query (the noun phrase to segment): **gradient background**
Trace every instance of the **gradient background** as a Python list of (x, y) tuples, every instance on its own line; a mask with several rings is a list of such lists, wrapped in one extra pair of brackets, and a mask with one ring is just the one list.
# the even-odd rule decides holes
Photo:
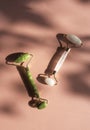
[[(89, 57), (90, 49), (90, 0), (0, 0), (0, 130), (61, 130), (90, 130), (90, 55)], [(59, 45), (55, 35), (58, 33), (65, 33), (74, 34), (80, 37), (84, 44), (82, 48), (76, 49), (72, 49), (68, 56), (68, 57), (61, 69), (57, 75), (58, 83), (55, 87), (50, 87), (39, 82), (36, 80), (37, 75), (44, 72), (51, 58)], [(28, 52), (33, 54), (34, 56), (31, 62), (31, 66), (30, 66), (33, 77), (37, 85), (40, 92), (41, 97), (48, 99), (49, 103), (46, 109), (38, 110), (29, 106), (28, 103), (31, 100), (16, 69), (14, 66), (9, 66), (5, 64), (5, 57), (9, 54), (16, 52), (21, 52)]]

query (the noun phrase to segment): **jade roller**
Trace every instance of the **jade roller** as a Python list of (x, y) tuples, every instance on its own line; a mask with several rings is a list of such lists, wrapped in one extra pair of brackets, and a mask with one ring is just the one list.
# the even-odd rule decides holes
[[(38, 89), (34, 81), (31, 73), (29, 69), (29, 63), (33, 55), (32, 54), (24, 53), (16, 53), (12, 54), (6, 57), (7, 64), (11, 65), (15, 65), (25, 85), (28, 91), (30, 97), (31, 95), (32, 99), (30, 102), (30, 105), (33, 107), (37, 107), (38, 109), (42, 109), (46, 107), (48, 103), (48, 102), (47, 100), (40, 97)], [(27, 66), (23, 66), (23, 65), (27, 60), (29, 62), (25, 65)], [(12, 57), (11, 59), (9, 58)], [(11, 62), (12, 60), (12, 64)]]
[[(71, 50), (71, 48), (76, 48), (81, 46), (82, 45), (82, 41), (75, 35), (71, 34), (57, 34), (57, 38), (60, 44), (60, 48), (59, 46), (58, 48), (51, 60), (45, 72), (45, 83), (50, 86), (53, 86), (57, 84), (57, 80), (55, 76), (56, 72), (57, 74), (58, 72), (61, 68), (63, 64), (66, 59), (66, 58)], [(62, 41), (64, 42), (64, 46), (63, 47)], [(53, 76), (54, 78), (51, 77)]]

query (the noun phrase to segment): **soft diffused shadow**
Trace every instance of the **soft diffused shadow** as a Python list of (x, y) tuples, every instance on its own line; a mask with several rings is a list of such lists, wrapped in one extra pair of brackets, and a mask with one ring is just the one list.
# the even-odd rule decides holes
[[(42, 15), (36, 11), (32, 8), (31, 3), (33, 3), (33, 2), (38, 4), (43, 1), (41, 0), (36, 0), (38, 1), (34, 0), (19, 0), (21, 1), (17, 0), (10, 0), (12, 1), (6, 0), (0, 0), (0, 12), (2, 12), (10, 21), (16, 23), (14, 22), (25, 21), (32, 22), (32, 23), (45, 27), (43, 26), (47, 27), (51, 27), (51, 23)], [(31, 6), (26, 6), (29, 5)]]
[(9, 102), (6, 103), (5, 101), (4, 103), (0, 104), (0, 114), (3, 114), (11, 116), (18, 116), (20, 112), (18, 112), (15, 106), (16, 105)]
[[(84, 96), (88, 96), (90, 99), (90, 86), (89, 79), (86, 78), (87, 76), (88, 78), (88, 73), (90, 76), (90, 65), (89, 64), (85, 65), (87, 66), (86, 69), (86, 71), (74, 73), (75, 74), (68, 74), (67, 77), (69, 83), (69, 87), (67, 89), (68, 91), (73, 93), (74, 94), (83, 95)], [(85, 80), (86, 79), (85, 81), (84, 78), (85, 76)]]
[(81, 39), (84, 41), (89, 41), (90, 39), (90, 35), (85, 35), (87, 36), (81, 36)]
[[(23, 34), (19, 34), (7, 31), (3, 30), (1, 30), (0, 33), (0, 37), (5, 36), (10, 36), (17, 39), (23, 41), (27, 41), (35, 43), (33, 42), (38, 43), (41, 41), (37, 38), (32, 36), (28, 36)], [(18, 43), (18, 46), (21, 47), (19, 44), (21, 43)], [(23, 45), (21, 46), (24, 46), (24, 42)], [(25, 45), (26, 47), (26, 42)]]
[(85, 3), (86, 4), (90, 3), (90, 0), (77, 0), (80, 2), (84, 4)]

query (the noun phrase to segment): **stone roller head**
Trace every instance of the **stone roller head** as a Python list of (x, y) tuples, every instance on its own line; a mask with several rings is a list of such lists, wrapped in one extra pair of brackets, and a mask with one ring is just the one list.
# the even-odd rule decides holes
[(62, 41), (66, 43), (68, 48), (76, 48), (81, 47), (83, 43), (82, 42), (80, 38), (73, 34), (60, 34), (60, 33), (56, 35), (57, 38), (61, 46), (62, 46), (61, 40)]

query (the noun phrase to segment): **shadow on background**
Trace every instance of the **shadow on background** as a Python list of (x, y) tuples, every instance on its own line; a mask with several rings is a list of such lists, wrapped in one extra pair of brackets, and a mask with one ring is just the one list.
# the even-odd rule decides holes
[[(51, 28), (53, 27), (50, 21), (43, 14), (37, 11), (33, 8), (33, 4), (39, 4), (46, 1), (42, 0), (20, 0), (22, 1), (14, 0), (11, 1), (7, 0), (0, 0), (0, 14), (1, 12), (2, 16), (5, 16), (6, 20), (10, 22), (8, 23), (13, 23), (24, 22), (26, 26), (27, 22), (31, 24), (31, 23), (36, 24), (36, 25), (44, 28), (44, 27), (47, 28)], [(38, 46), (41, 42), (40, 36), (38, 39), (36, 36), (29, 36), (25, 33), (21, 34), (11, 32), (4, 29), (1, 29), (0, 32), (0, 48), (1, 50), (5, 49), (7, 42), (11, 41), (9, 42), (11, 43), (12, 41), (13, 46), (17, 47), (18, 48), (22, 48), (26, 47), (26, 45), (27, 43), (27, 46), (29, 45), (28, 42), (38, 43)], [(46, 0), (47, 2), (49, 1), (47, 0)]]
[[(15, 23), (16, 22), (21, 22), (19, 21), (23, 22), (21, 21), (33, 22), (33, 23), (38, 25), (39, 27), (39, 25), (45, 27), (51, 27), (51, 23), (42, 15), (33, 9), (30, 4), (35, 3), (40, 4), (38, 3), (45, 1), (43, 0), (19, 0), (21, 1), (17, 0), (11, 0), (13, 1), (5, 0), (0, 0), (0, 12), (10, 20), (10, 21)], [(29, 6), (27, 6), (28, 4)], [(30, 8), (28, 7), (30, 6)]]
[(90, 39), (90, 35), (87, 35), (80, 38), (84, 41), (89, 41)]
[[(34, 36), (28, 36), (23, 34), (19, 34), (7, 31), (3, 30), (1, 30), (0, 33), (0, 48), (1, 52), (6, 51), (4, 50), (8, 48), (9, 50), (9, 48), (12, 49), (14, 48), (19, 50), (19, 47), (21, 49), (30, 47), (30, 50), (32, 46), (32, 42), (34, 44), (38, 43), (38, 45), (42, 45), (39, 43), (41, 43), (39, 38), (38, 38)], [(4, 63), (0, 63), (0, 69), (2, 67), (3, 69), (5, 65), (4, 64)]]
[(85, 3), (86, 4), (90, 3), (90, 0), (77, 0), (80, 2), (84, 4)]
[[(75, 62), (73, 63), (77, 62), (81, 64), (82, 67), (83, 65), (83, 70), (79, 72), (80, 71), (77, 71), (73, 73), (69, 73), (66, 75), (67, 81), (68, 79), (69, 86), (67, 88), (68, 91), (74, 94), (80, 95), (82, 96), (89, 97), (90, 99), (90, 80), (89, 82), (90, 78), (89, 80), (90, 74), (90, 63), (89, 61), (82, 58), (82, 60), (78, 61), (80, 60), (77, 60), (79, 56), (79, 54), (86, 54), (84, 55), (89, 56), (90, 52), (90, 46), (87, 44), (86, 44), (89, 40), (90, 42), (90, 35), (83, 35), (85, 36), (80, 36), (80, 40), (81, 38), (83, 42), (83, 46), (82, 47), (75, 50), (73, 48), (73, 52), (71, 53), (74, 53), (69, 60), (71, 60), (71, 62)], [(75, 60), (74, 58), (75, 56)]]
[(13, 104), (8, 101), (7, 102), (5, 101), (4, 103), (0, 104), (0, 114), (4, 114), (8, 116), (15, 116), (13, 117), (18, 116), (19, 113), (20, 115), (20, 112), (18, 112), (15, 106), (15, 104)]
[[(33, 42), (38, 43), (41, 41), (39, 39), (35, 37), (29, 36), (23, 34), (19, 34), (7, 31), (3, 30), (1, 30), (0, 33), (0, 37), (4, 37), (2, 36), (6, 37), (4, 36), (15, 38), (21, 41), (27, 41), (35, 43)], [(24, 44), (21, 43), (17, 43), (18, 48), (19, 47), (21, 47), (21, 45), (22, 44), (22, 46), (24, 46), (25, 48), (26, 44), (26, 43), (23, 42), (23, 43)], [(0, 45), (1, 45), (1, 44), (0, 43)], [(3, 44), (2, 45), (3, 47)], [(5, 46), (5, 45), (4, 44), (4, 46)]]
[(89, 80), (90, 74), (90, 65), (88, 62), (85, 66), (83, 71), (82, 72), (78, 72), (71, 74), (70, 73), (66, 76), (68, 80), (69, 84), (69, 87), (67, 89), (68, 91), (74, 94), (76, 94), (88, 97), (90, 98), (90, 84)]

